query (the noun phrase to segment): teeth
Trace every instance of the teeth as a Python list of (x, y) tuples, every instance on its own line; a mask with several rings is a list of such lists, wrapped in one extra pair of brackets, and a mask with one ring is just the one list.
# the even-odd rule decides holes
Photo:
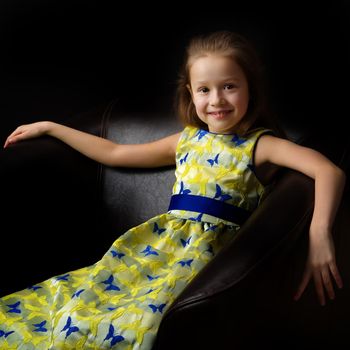
[(226, 112), (216, 112), (211, 114), (215, 117), (221, 118), (225, 116), (226, 114)]

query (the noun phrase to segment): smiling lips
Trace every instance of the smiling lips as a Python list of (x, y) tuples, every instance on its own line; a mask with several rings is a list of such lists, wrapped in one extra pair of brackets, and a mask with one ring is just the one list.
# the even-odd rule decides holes
[(224, 119), (230, 112), (231, 114), (231, 110), (219, 110), (221, 111), (209, 112), (208, 111), (208, 115), (209, 115), (214, 118), (218, 120)]

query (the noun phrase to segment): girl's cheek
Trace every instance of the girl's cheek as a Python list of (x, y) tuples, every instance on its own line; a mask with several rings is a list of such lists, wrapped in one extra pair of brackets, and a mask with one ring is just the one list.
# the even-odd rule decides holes
[(204, 110), (204, 106), (202, 105), (197, 105), (196, 110), (198, 115), (203, 114)]

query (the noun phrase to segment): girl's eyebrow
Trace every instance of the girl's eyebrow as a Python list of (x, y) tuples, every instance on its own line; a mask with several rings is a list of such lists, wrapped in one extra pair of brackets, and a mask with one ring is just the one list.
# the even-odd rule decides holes
[[(230, 81), (234, 81), (239, 82), (240, 80), (239, 78), (235, 77), (229, 77), (221, 79), (220, 80), (225, 82)], [(209, 82), (207, 81), (195, 81), (195, 83), (200, 84), (206, 84)]]

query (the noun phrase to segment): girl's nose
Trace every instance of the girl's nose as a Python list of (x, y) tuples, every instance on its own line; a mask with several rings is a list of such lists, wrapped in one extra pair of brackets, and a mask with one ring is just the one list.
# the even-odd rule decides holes
[(218, 106), (223, 105), (225, 104), (225, 100), (221, 94), (219, 92), (213, 91), (211, 95), (210, 101), (210, 105), (213, 106)]

